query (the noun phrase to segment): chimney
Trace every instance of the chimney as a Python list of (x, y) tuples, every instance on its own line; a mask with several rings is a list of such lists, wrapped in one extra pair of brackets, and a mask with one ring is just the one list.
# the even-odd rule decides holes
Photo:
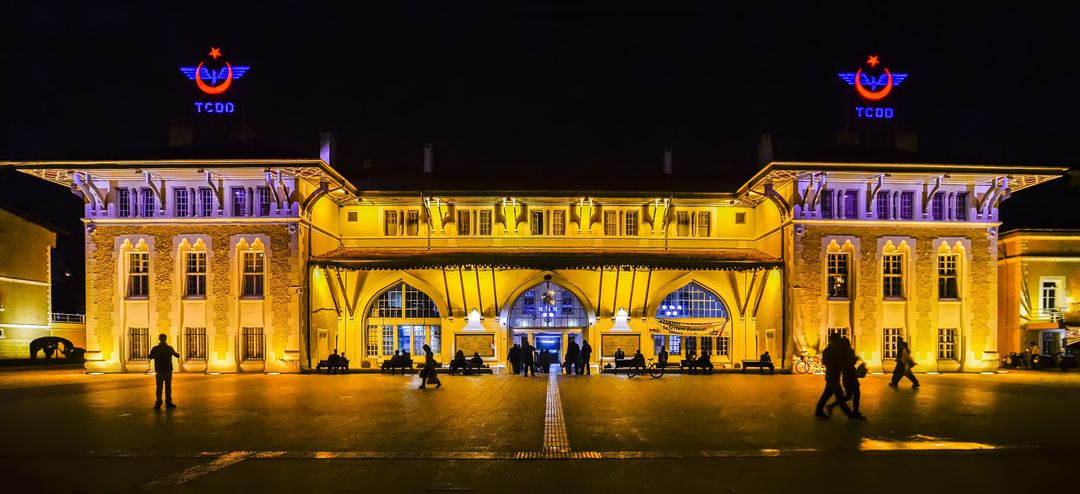
[(433, 155), (432, 146), (429, 142), (424, 145), (424, 173), (428, 174), (433, 173)]
[(757, 152), (757, 159), (759, 167), (763, 167), (774, 160), (773, 155), (773, 144), (771, 134), (763, 134), (760, 139)]
[(672, 175), (672, 150), (669, 146), (664, 149), (663, 166), (663, 170), (665, 175)]
[(321, 160), (328, 164), (332, 164), (331, 159), (334, 153), (334, 148), (335, 146), (333, 133), (329, 132), (322, 132), (320, 135), (320, 151), (319, 155)]

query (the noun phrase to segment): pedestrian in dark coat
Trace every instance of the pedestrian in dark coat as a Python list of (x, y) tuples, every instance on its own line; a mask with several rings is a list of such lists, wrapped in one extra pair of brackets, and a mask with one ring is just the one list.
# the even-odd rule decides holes
[(535, 347), (526, 341), (521, 348), (521, 363), (523, 376), (529, 376), (531, 372), (534, 377), (535, 375), (534, 361), (535, 355)]
[(425, 344), (422, 346), (425, 356), (425, 363), (423, 369), (424, 376), (421, 379), (420, 389), (424, 389), (426, 384), (434, 383), (437, 388), (441, 387), (441, 382), (438, 377), (436, 371), (436, 362), (432, 351), (429, 345)]
[(165, 403), (167, 408), (176, 408), (172, 398), (171, 382), (173, 368), (172, 366), (172, 357), (180, 358), (180, 356), (171, 346), (166, 343), (167, 338), (167, 334), (159, 334), (159, 344), (151, 349), (148, 356), (154, 363), (156, 383), (156, 399), (154, 409), (160, 409), (162, 402), (162, 392), (164, 386), (165, 396)]
[(580, 356), (580, 347), (575, 341), (571, 341), (568, 345), (566, 356), (566, 369), (564, 369), (566, 374), (572, 374), (574, 371), (574, 366), (578, 364), (579, 368), (578, 360)]
[(911, 387), (916, 388), (920, 387), (920, 383), (911, 370), (916, 365), (912, 357), (909, 346), (902, 338), (898, 338), (895, 365), (891, 381), (888, 386), (897, 387), (902, 378), (906, 377), (913, 383)]
[(508, 353), (508, 362), (512, 367), (513, 373), (516, 374), (520, 373), (521, 369), (521, 349), (520, 345), (515, 343), (511, 348)]
[(843, 389), (841, 383), (841, 373), (844, 366), (848, 364), (849, 355), (842, 346), (839, 336), (834, 334), (829, 336), (829, 344), (822, 353), (822, 362), (826, 369), (825, 376), (825, 387), (815, 409), (815, 415), (820, 418), (831, 418), (824, 412), (824, 407), (830, 398), (835, 398), (838, 406), (849, 419), (861, 418), (856, 416), (845, 403)]
[[(852, 411), (854, 418), (865, 418), (859, 411), (861, 396), (861, 391), (857, 367), (859, 360), (848, 338), (844, 337), (841, 340), (841, 347), (846, 355), (844, 366), (841, 371), (841, 379), (843, 388), (845, 392), (844, 401), (852, 401)], [(840, 403), (835, 401), (826, 406), (827, 414), (831, 415), (832, 409)]]
[(592, 348), (588, 341), (584, 339), (581, 351), (581, 365), (578, 369), (578, 374), (582, 374), (583, 369), (585, 374), (591, 374), (591, 368), (590, 363)]

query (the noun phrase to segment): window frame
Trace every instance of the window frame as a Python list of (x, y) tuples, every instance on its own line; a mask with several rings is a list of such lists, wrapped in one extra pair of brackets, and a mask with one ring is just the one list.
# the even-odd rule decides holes
[(405, 210), (403, 217), (404, 223), (403, 232), (405, 236), (419, 236), (420, 222), (420, 211), (415, 209)]
[(903, 335), (903, 328), (882, 328), (882, 359), (895, 359), (898, 354), (898, 344)]
[(493, 232), (493, 217), (491, 209), (480, 209), (478, 216), (478, 235), (485, 236), (490, 236)]
[(905, 269), (904, 264), (906, 255), (899, 252), (883, 254), (881, 274), (882, 278), (882, 295), (885, 300), (899, 300), (905, 298), (904, 275)]
[(401, 225), (398, 210), (386, 209), (383, 216), (384, 232), (384, 236), (395, 237), (400, 235), (401, 229)]
[(266, 270), (265, 253), (260, 250), (249, 249), (241, 252), (241, 298), (250, 299), (265, 298), (265, 280)]
[(890, 219), (890, 191), (883, 190), (876, 193), (876, 208), (877, 219), (887, 220)]
[(955, 204), (954, 203), (955, 211), (954, 216), (957, 221), (969, 221), (968, 200), (969, 196), (967, 192), (958, 192), (954, 198)]
[(547, 230), (545, 222), (545, 215), (543, 210), (534, 210), (529, 213), (530, 223), (530, 236), (544, 236)]
[(943, 192), (936, 192), (931, 198), (931, 219), (935, 221), (944, 221), (946, 218), (945, 206), (946, 198), (946, 194)]
[(697, 211), (694, 231), (697, 238), (707, 238), (711, 237), (711, 230), (712, 224), (710, 211)]
[(859, 215), (859, 194), (857, 191), (849, 190), (844, 190), (841, 194), (841, 198), (843, 206), (843, 219), (858, 219)]
[[(143, 251), (127, 252), (127, 266), (125, 296), (126, 299), (132, 299), (136, 300), (148, 298), (150, 289), (149, 278), (150, 271), (149, 252)], [(142, 269), (135, 269), (140, 266)]]
[(957, 328), (938, 328), (937, 347), (937, 360), (948, 360), (957, 361), (959, 352), (959, 333)]
[(257, 187), (255, 190), (257, 205), (256, 215), (262, 217), (269, 217), (272, 213), (271, 204), (272, 204), (270, 191), (269, 187)]
[(149, 361), (150, 342), (149, 333), (149, 327), (128, 327), (128, 350), (127, 361)]
[(212, 189), (208, 187), (202, 187), (198, 189), (199, 205), (199, 217), (209, 217), (213, 216), (214, 195)]
[[(184, 283), (183, 298), (188, 299), (205, 299), (207, 291), (207, 252), (199, 250), (193, 250), (184, 252)], [(195, 261), (193, 270), (193, 260)]]
[(826, 219), (833, 219), (835, 216), (835, 193), (833, 189), (822, 189), (820, 193), (821, 197), (820, 202), (821, 218)]
[(240, 347), (242, 351), (241, 357), (242, 361), (266, 361), (265, 348), (265, 333), (263, 327), (241, 327), (241, 343)]
[(692, 232), (691, 216), (689, 211), (676, 211), (676, 237), (690, 237)]
[(619, 223), (618, 219), (619, 213), (617, 210), (607, 210), (603, 212), (603, 218), (604, 236), (609, 236), (614, 237), (619, 236)]
[(566, 212), (561, 209), (551, 210), (551, 234), (555, 236), (565, 236), (566, 232)]
[(901, 220), (913, 220), (915, 208), (914, 195), (914, 191), (902, 191), (900, 194), (900, 209), (899, 216)]
[(246, 217), (248, 204), (247, 191), (245, 187), (230, 187), (230, 198), (231, 212), (233, 217)]
[(184, 327), (183, 336), (183, 348), (184, 361), (203, 361), (207, 360), (207, 336), (205, 327)]
[[(832, 299), (843, 300), (850, 299), (851, 252), (828, 252), (826, 262), (826, 282), (827, 298)], [(834, 294), (833, 277), (842, 277), (843, 295)], [(839, 272), (842, 266), (843, 272)], [(842, 259), (842, 263), (838, 262)]]
[(472, 235), (472, 224), (471, 222), (472, 218), (471, 211), (463, 209), (459, 209), (456, 213), (457, 219), (456, 217), (457, 236), (468, 236)]
[[(938, 254), (937, 267), (938, 289), (937, 294), (939, 300), (960, 300), (960, 287), (959, 283), (960, 257), (957, 253)], [(951, 263), (951, 271), (948, 270)], [(952, 293), (949, 294), (950, 288)]]
[(186, 188), (178, 187), (173, 189), (174, 194), (174, 216), (181, 218), (191, 216), (191, 211), (190, 207), (191, 203), (189, 195), (189, 190)]
[(131, 193), (130, 189), (124, 188), (117, 188), (117, 216), (121, 218), (128, 218), (132, 217), (132, 210)]
[(150, 218), (155, 216), (156, 204), (156, 196), (152, 188), (140, 188), (139, 192), (141, 203), (141, 211), (142, 217)]

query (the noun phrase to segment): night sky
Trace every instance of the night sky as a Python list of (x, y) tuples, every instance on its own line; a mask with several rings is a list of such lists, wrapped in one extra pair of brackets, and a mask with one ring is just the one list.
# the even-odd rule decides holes
[[(663, 147), (673, 147), (676, 175), (740, 183), (755, 172), (757, 144), (762, 134), (773, 135), (776, 159), (1038, 164), (1072, 166), (1079, 152), (1073, 98), (1068, 97), (1076, 46), (1070, 14), (1025, 2), (997, 7), (984, 3), (918, 9), (905, 2), (864, 2), (832, 6), (809, 2), (732, 7), (723, 2), (391, 2), (327, 3), (307, 1), (247, 4), (195, 2), (166, 6), (153, 2), (111, 6), (106, 2), (35, 2), (6, 4), (0, 12), (0, 51), (6, 66), (0, 102), (0, 160), (143, 159), (174, 157), (316, 157), (319, 131), (334, 131), (338, 143), (333, 165), (357, 184), (370, 176), (403, 175), (420, 170), (423, 142), (434, 144), (437, 175), (456, 180), (478, 177), (495, 168), (553, 188), (579, 178), (609, 180), (614, 189), (623, 177), (647, 177), (659, 173)], [(74, 245), (59, 255), (63, 265), (81, 271), (80, 203), (61, 188), (3, 173), (9, 183), (0, 199), (76, 232)], [(890, 122), (861, 122), (853, 117), (854, 93), (835, 73), (858, 69), (871, 53), (892, 70), (910, 75), (888, 100), (898, 116)], [(238, 112), (231, 115), (196, 115), (192, 103), (203, 98), (177, 68), (207, 60), (210, 46), (220, 47), (225, 60), (252, 68), (229, 92)], [(1014, 195), (1003, 207), (1006, 226), (1078, 226), (1073, 186), (1063, 181)], [(917, 151), (900, 151), (893, 144), (897, 135), (917, 138)], [(840, 145), (841, 135), (860, 135), (860, 145)]]

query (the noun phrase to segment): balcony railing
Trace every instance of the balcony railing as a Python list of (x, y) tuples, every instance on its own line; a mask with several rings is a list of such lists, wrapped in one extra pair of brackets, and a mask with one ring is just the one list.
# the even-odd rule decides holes
[(50, 313), (50, 319), (52, 323), (85, 323), (85, 314), (63, 313)]
[(1059, 322), (1064, 319), (1065, 312), (1065, 308), (1040, 308), (1035, 311), (1036, 320), (1042, 321)]

